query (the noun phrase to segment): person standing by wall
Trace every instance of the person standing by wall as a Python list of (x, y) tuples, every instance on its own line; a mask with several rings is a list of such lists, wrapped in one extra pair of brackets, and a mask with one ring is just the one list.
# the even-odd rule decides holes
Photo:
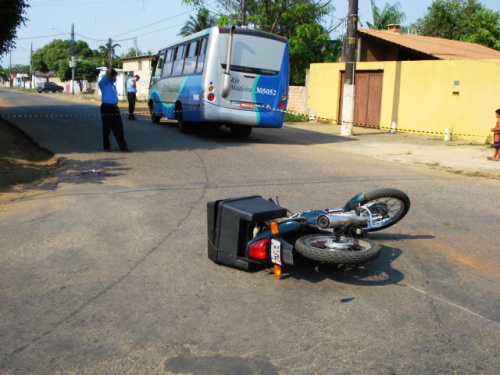
[(490, 128), (493, 133), (493, 146), (495, 150), (494, 153), (493, 157), (488, 157), (488, 160), (499, 161), (500, 161), (500, 108), (495, 111), (497, 120), (496, 125), (494, 128)]
[(127, 79), (127, 98), (129, 106), (129, 112), (128, 119), (131, 120), (136, 120), (134, 113), (135, 107), (137, 89), (136, 86), (136, 82), (141, 78), (137, 75), (134, 76)]
[(102, 96), (102, 103), (100, 109), (102, 123), (103, 145), (104, 152), (110, 152), (110, 132), (112, 131), (119, 146), (123, 152), (132, 152), (128, 147), (124, 137), (124, 131), (123, 124), (118, 105), (118, 96), (116, 86), (116, 78), (118, 74), (116, 70), (111, 67), (109, 67), (104, 75), (98, 83)]

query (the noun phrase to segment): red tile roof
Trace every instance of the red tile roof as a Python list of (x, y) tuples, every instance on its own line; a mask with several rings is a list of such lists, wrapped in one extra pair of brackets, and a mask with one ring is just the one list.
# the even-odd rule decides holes
[(418, 53), (424, 53), (438, 59), (445, 60), (472, 59), (500, 59), (500, 51), (494, 50), (478, 44), (440, 38), (401, 33), (397, 32), (382, 30), (362, 29), (358, 29), (358, 32), (361, 37), (366, 36), (370, 37), (414, 51)]

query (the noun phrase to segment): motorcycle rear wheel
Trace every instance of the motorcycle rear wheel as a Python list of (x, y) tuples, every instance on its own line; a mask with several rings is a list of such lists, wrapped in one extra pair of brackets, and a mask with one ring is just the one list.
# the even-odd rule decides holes
[[(365, 194), (365, 200), (360, 204), (367, 206), (373, 215), (382, 217), (375, 220), (373, 226), (368, 230), (369, 232), (382, 230), (395, 224), (405, 217), (409, 210), (410, 206), (410, 200), (406, 193), (396, 189), (379, 189)], [(367, 213), (361, 212), (361, 216)]]
[(375, 259), (379, 257), (381, 249), (376, 243), (365, 239), (354, 239), (345, 237), (341, 237), (339, 241), (335, 241), (335, 236), (322, 234), (312, 234), (298, 238), (295, 244), (296, 251), (305, 257), (312, 260), (324, 263), (341, 264), (354, 264), (367, 262)]

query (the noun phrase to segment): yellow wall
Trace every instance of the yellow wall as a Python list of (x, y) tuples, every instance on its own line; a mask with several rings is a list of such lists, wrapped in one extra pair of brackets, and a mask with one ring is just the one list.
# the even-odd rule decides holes
[[(356, 63), (356, 71), (369, 70), (383, 70), (382, 103), (380, 125), (382, 129), (389, 129), (393, 121), (397, 123), (398, 131), (415, 132), (429, 134), (442, 134), (445, 128), (451, 128), (454, 139), (466, 139), (482, 143), (491, 134), (489, 130), (496, 124), (495, 110), (500, 108), (500, 60), (448, 60), (444, 61), (367, 62)], [(346, 68), (344, 63), (311, 64), (309, 76), (309, 108), (316, 110), (318, 117), (336, 122), (338, 115), (340, 88), (340, 72)], [(459, 86), (454, 85), (454, 81), (459, 81)]]

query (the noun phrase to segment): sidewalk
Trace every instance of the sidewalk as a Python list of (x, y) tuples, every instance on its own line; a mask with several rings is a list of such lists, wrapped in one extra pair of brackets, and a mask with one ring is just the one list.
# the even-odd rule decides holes
[[(354, 136), (348, 137), (351, 142), (334, 142), (335, 149), (350, 153), (369, 156), (379, 159), (414, 164), (424, 165), (428, 167), (465, 175), (500, 179), (500, 162), (490, 161), (486, 158), (493, 155), (494, 149), (488, 146), (471, 143), (467, 141), (446, 141), (435, 136), (406, 133), (397, 133), (393, 134), (387, 131), (367, 128), (353, 127)], [(341, 137), (340, 132), (341, 125), (323, 124), (310, 122), (285, 124), (289, 127), (317, 132)]]

